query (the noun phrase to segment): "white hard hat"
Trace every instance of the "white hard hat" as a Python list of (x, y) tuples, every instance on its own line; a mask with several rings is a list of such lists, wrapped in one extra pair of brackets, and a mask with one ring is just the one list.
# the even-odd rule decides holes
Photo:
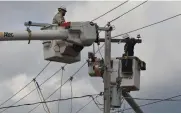
[(65, 11), (66, 12), (67, 12), (66, 8), (63, 6), (61, 6), (57, 9), (61, 9)]

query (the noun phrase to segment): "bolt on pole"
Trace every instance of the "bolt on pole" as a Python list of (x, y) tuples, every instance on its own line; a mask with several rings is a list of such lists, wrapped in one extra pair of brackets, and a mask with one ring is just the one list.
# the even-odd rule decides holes
[(110, 79), (111, 71), (110, 73), (111, 65), (111, 34), (112, 28), (111, 30), (112, 26), (111, 28), (110, 23), (107, 24), (107, 25), (110, 29), (106, 31), (105, 32), (105, 67), (104, 71), (105, 69), (104, 76), (104, 113), (110, 113)]

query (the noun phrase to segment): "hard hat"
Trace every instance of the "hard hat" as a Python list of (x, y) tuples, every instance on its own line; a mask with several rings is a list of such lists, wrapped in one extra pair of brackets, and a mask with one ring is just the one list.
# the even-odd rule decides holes
[(61, 9), (65, 11), (66, 12), (67, 12), (66, 8), (63, 6), (61, 6), (57, 9)]

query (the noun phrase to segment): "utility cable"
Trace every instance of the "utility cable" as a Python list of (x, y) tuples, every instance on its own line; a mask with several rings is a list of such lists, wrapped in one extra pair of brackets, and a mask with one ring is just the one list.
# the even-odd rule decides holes
[(111, 23), (116, 20), (128, 13), (139, 7), (147, 2), (149, 0), (145, 1), (133, 8), (119, 16), (108, 22), (110, 22)]
[[(54, 94), (64, 85), (69, 81), (73, 79), (73, 78), (78, 72), (79, 70), (80, 72), (81, 67), (82, 69), (85, 64), (84, 64), (72, 75), (71, 75), (69, 79), (64, 82), (64, 84), (63, 84), (54, 91), (46, 100), (52, 96)], [(31, 112), (37, 108), (40, 104), (36, 106), (36, 107), (29, 111), (30, 112)]]
[(15, 105), (17, 106), (12, 106), (0, 107), (0, 109), (2, 109), (7, 108), (5, 109), (9, 108), (13, 108), (18, 107), (27, 106), (39, 104), (44, 103), (50, 103), (58, 101), (64, 101), (72, 99), (78, 99), (82, 98), (89, 97), (97, 95), (98, 94), (95, 94), (91, 95), (86, 95), (78, 97), (68, 98), (62, 99), (52, 100), (44, 102), (45, 101), (41, 102), (38, 102), (25, 104)]
[(107, 12), (92, 20), (92, 22), (95, 21), (100, 18), (113, 11), (123, 5), (129, 1), (129, 0), (126, 1), (113, 8)]
[[(75, 112), (78, 113), (79, 112), (87, 106), (93, 101), (94, 101), (94, 97), (93, 96), (89, 96), (93, 99), (91, 100), (86, 104), (77, 111)], [(102, 96), (103, 94), (103, 92), (99, 92), (101, 93), (96, 95), (97, 97), (97, 95)]]
[[(46, 100), (48, 99), (59, 90), (62, 86), (69, 81), (68, 79), (63, 85), (57, 88), (54, 92), (47, 97)], [(36, 109), (40, 104), (37, 105), (37, 106), (32, 109), (27, 113), (29, 113)]]
[[(61, 80), (60, 78), (61, 82), (61, 87), (63, 83), (63, 76), (65, 68), (63, 66), (62, 69)], [(60, 106), (60, 102), (58, 102), (58, 114), (60, 111), (59, 110)], [(60, 100), (62, 96), (61, 90), (62, 92), (62, 88), (60, 88)]]
[[(119, 16), (115, 18), (110, 21), (108, 22), (111, 23), (114, 21), (115, 21), (125, 15), (139, 7), (147, 2), (149, 0), (142, 2), (142, 3), (131, 9)], [(98, 46), (98, 52), (100, 52), (100, 50), (103, 46), (104, 48), (104, 44), (99, 48)], [(99, 34), (101, 32), (100, 30)], [(105, 25), (105, 27), (106, 27), (106, 26)], [(112, 38), (113, 38), (113, 37), (112, 36)]]
[(148, 25), (135, 29), (125, 33), (114, 36), (111, 38), (115, 38), (121, 36), (125, 34), (131, 33), (142, 29), (150, 27), (154, 25), (156, 25), (169, 20), (175, 18), (179, 16), (181, 16), (181, 14), (178, 14), (173, 16), (162, 20)]
[[(86, 65), (87, 61), (80, 67), (79, 68), (72, 76), (71, 74), (70, 78), (66, 81), (65, 82), (62, 86), (71, 79), (71, 77), (73, 77)], [(38, 104), (36, 107), (29, 111), (30, 112), (31, 112), (39, 106)], [(54, 93), (53, 91), (53, 94), (57, 91), (57, 89)], [(58, 89), (61, 88), (60, 86)], [(97, 53), (97, 52), (96, 51), (96, 53)]]
[[(97, 20), (102, 17), (111, 12), (123, 5), (129, 1), (130, 0), (128, 0), (124, 2), (115, 7), (103, 14), (96, 18), (92, 20), (92, 22)], [(95, 55), (95, 46), (93, 42), (93, 52)]]
[[(34, 80), (35, 86), (37, 88), (37, 92), (41, 102), (43, 102), (43, 101), (41, 97), (40, 93), (37, 86), (36, 80)], [(47, 112), (45, 107), (43, 103), (42, 104), (43, 108), (45, 112)]]
[(100, 104), (100, 103), (96, 97), (95, 99), (98, 104), (98, 105), (102, 105), (104, 104)]
[[(2, 103), (0, 105), (1, 107), (3, 105), (10, 100), (19, 93), (23, 90), (34, 81), (32, 79), (31, 81), (17, 92), (5, 101)], [(37, 77), (36, 75), (33, 79), (38, 77), (48, 66), (50, 63), (49, 61), (45, 66), (37, 75)]]
[[(167, 101), (167, 100), (179, 97), (181, 97), (181, 93), (180, 95), (178, 95), (164, 99), (163, 99), (156, 101), (148, 103), (141, 105), (138, 106), (140, 107), (147, 106), (153, 104), (159, 103), (160, 102)], [(133, 108), (128, 108), (124, 110), (129, 110)]]
[(98, 51), (102, 59), (103, 59), (103, 57), (101, 53), (99, 45), (97, 45), (98, 47)]
[[(35, 87), (34, 89), (20, 99), (11, 105), (12, 106), (16, 104), (25, 98), (37, 89)], [(61, 69), (60, 69), (56, 71), (53, 75), (48, 78), (42, 83), (39, 85), (41, 86), (49, 80), (58, 73)], [(3, 111), (8, 110), (6, 109), (0, 112), (5, 112)], [(66, 66), (68, 64), (63, 65)]]
[[(112, 39), (123, 35), (126, 34), (136, 32), (136, 31), (144, 29), (150, 27), (154, 25), (156, 25), (169, 20), (177, 17), (181, 16), (181, 14), (178, 14), (173, 16), (162, 20), (148, 25), (135, 29), (121, 34), (113, 36), (112, 38), (111, 36)], [(101, 50), (104, 46), (104, 43), (100, 48)]]
[[(39, 85), (37, 81), (35, 79), (35, 81), (37, 88), (38, 89), (43, 101), (46, 102), (46, 101), (41, 90)], [(51, 114), (49, 107), (48, 109), (48, 105), (46, 103), (42, 103), (45, 104), (46, 108), (49, 114), (50, 112)]]
[(90, 104), (93, 100), (94, 99), (91, 100), (85, 105), (79, 109), (76, 113), (80, 112), (80, 111)]
[(100, 108), (98, 104), (95, 100), (99, 95), (97, 95), (94, 99), (93, 95), (92, 98), (95, 104), (100, 111), (102, 111), (104, 110)]
[(138, 100), (142, 100), (155, 101), (163, 100), (166, 101), (181, 101), (181, 99), (165, 99), (167, 100), (163, 99), (158, 99), (146, 98), (135, 98), (125, 97), (125, 98)]
[[(71, 98), (73, 97), (72, 83), (73, 77), (71, 77), (70, 82), (71, 94)], [(73, 106), (72, 101), (74, 99), (71, 99), (71, 111), (72, 114), (72, 110)]]
[[(62, 86), (66, 84), (70, 79), (69, 79), (65, 82), (63, 83), (65, 84), (60, 85), (55, 91), (46, 98), (46, 101), (48, 99), (59, 90)], [(38, 105), (29, 111), (29, 113), (36, 109), (40, 104), (38, 104)]]

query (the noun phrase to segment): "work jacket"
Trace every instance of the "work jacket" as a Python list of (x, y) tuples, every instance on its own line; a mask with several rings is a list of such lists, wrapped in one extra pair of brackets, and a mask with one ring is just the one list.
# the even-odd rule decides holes
[(54, 16), (52, 24), (60, 24), (64, 22), (65, 22), (64, 16), (61, 15), (63, 14), (59, 12)]

